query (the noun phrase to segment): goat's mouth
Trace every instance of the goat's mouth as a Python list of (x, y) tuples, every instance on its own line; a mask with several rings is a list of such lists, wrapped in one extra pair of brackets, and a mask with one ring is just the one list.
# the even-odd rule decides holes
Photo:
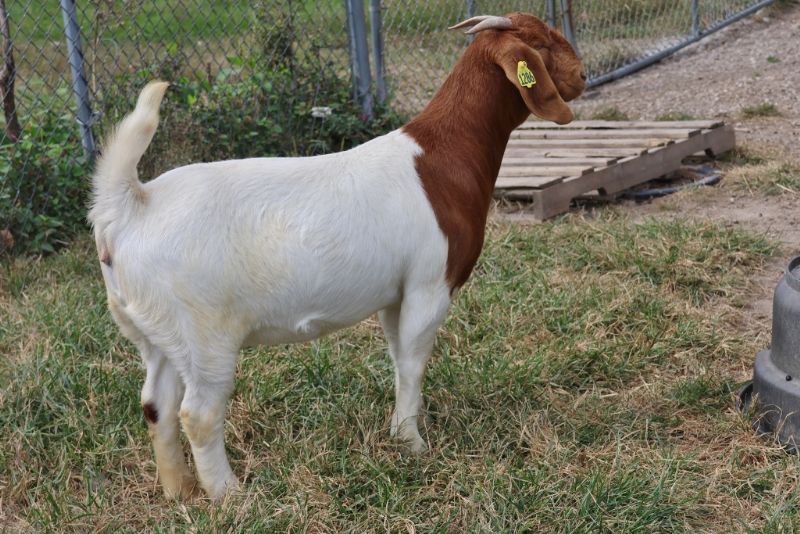
[(565, 83), (559, 88), (559, 92), (563, 100), (567, 102), (573, 100), (579, 96), (585, 91), (586, 87), (586, 83), (582, 81), (574, 84), (569, 84)]

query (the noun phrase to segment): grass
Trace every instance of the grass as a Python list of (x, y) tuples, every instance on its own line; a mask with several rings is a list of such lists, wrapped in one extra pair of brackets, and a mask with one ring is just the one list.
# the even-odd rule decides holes
[(615, 106), (604, 108), (594, 112), (591, 118), (593, 120), (618, 121), (625, 121), (630, 120), (629, 115)]
[(781, 116), (781, 113), (773, 103), (763, 103), (761, 104), (744, 107), (742, 110), (742, 116), (745, 118), (772, 117)]
[(83, 238), (61, 254), (45, 258), (19, 258), (2, 265), (0, 287), (0, 401), (0, 527), (15, 531), (340, 531), (491, 531), (634, 532), (703, 530), (788, 529), (800, 525), (796, 502), (799, 462), (753, 436), (746, 422), (732, 410), (732, 395), (766, 341), (742, 330), (747, 281), (776, 250), (764, 237), (708, 224), (648, 221), (636, 224), (609, 211), (592, 221), (573, 216), (530, 227), (492, 226), (474, 278), (459, 294), (438, 339), (425, 384), (429, 456), (405, 457), (387, 434), (392, 401), (392, 373), (384, 342), (375, 319), (314, 343), (244, 352), (226, 430), (232, 465), (245, 482), (246, 494), (218, 507), (203, 501), (179, 504), (162, 499), (138, 402), (143, 372), (134, 349), (120, 337), (105, 308), (93, 245)]
[(759, 165), (767, 163), (768, 159), (756, 151), (749, 149), (745, 146), (739, 145), (732, 150), (722, 155), (719, 160), (736, 166), (751, 165)]
[(675, 111), (677, 112), (671, 112), (660, 115), (654, 120), (658, 121), (689, 121), (697, 119), (693, 115), (683, 112)]
[(800, 195), (800, 169), (795, 164), (776, 161), (762, 161), (733, 168), (730, 173), (730, 179), (740, 190), (744, 190), (750, 193), (760, 193), (772, 196), (777, 195), (791, 195), (796, 196)]

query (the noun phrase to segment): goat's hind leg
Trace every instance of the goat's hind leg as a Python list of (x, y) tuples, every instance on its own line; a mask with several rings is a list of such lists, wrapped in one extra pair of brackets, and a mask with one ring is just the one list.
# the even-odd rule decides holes
[(180, 440), (180, 427), (178, 419), (178, 411), (184, 392), (184, 385), (175, 368), (162, 352), (151, 343), (132, 322), (118, 305), (111, 300), (110, 308), (115, 319), (124, 335), (130, 339), (138, 348), (146, 368), (146, 377), (141, 393), (141, 403), (153, 445), (159, 477), (165, 495), (169, 498), (182, 497), (186, 498), (192, 495), (197, 485), (196, 480), (188, 468)]
[(224, 424), (227, 402), (233, 389), (236, 360), (236, 352), (229, 352), (193, 354), (191, 379), (187, 375), (186, 391), (180, 409), (180, 418), (190, 442), (198, 478), (203, 488), (212, 499), (218, 499), (239, 488), (239, 483), (230, 466), (226, 454), (224, 440)]

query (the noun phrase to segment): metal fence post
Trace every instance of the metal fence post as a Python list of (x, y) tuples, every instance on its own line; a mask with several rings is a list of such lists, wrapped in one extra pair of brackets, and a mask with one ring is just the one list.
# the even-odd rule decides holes
[(0, 66), (0, 100), (2, 100), (5, 122), (4, 135), (15, 144), (21, 136), (21, 127), (17, 116), (14, 86), (15, 85), (16, 71), (13, 54), (13, 45), (8, 24), (8, 19), (5, 0), (0, 0), (0, 37), (2, 41), (2, 62)]
[(547, 0), (547, 22), (549, 26), (554, 27), (556, 26), (556, 11), (555, 0)]
[(80, 33), (75, 6), (75, 0), (59, 0), (62, 12), (70, 66), (73, 84), (73, 90), (78, 108), (77, 118), (80, 125), (82, 146), (86, 155), (90, 162), (94, 160), (95, 152), (95, 144), (93, 134), (91, 129), (92, 115), (89, 96), (89, 92), (84, 70), (84, 60), (80, 44)]
[(692, 12), (692, 32), (695, 37), (700, 36), (700, 25), (699, 4), (699, 0), (692, 0), (691, 8)]
[(385, 76), (384, 56), (381, 11), (381, 0), (370, 0), (371, 33), (375, 67), (376, 89), (376, 94), (377, 102), (381, 105), (385, 103), (387, 96), (387, 90)]
[[(475, 0), (467, 0), (466, 2), (467, 14), (466, 18), (468, 19), (475, 16)], [(475, 35), (467, 35), (467, 42), (470, 43), (475, 39)]]
[(365, 17), (362, 0), (345, 0), (346, 4), (350, 44), (351, 67), (354, 80), (356, 101), (361, 105), (364, 118), (369, 120), (373, 118), (373, 101), (371, 91), (371, 79)]
[(574, 31), (572, 21), (572, 4), (571, 0), (561, 0), (560, 4), (562, 17), (562, 30), (565, 37), (570, 43), (577, 54), (580, 55), (575, 34)]

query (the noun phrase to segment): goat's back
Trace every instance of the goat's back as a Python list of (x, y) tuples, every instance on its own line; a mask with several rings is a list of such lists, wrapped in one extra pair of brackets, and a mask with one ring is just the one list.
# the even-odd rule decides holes
[(165, 314), (214, 314), (210, 324), (221, 320), (244, 324), (248, 343), (275, 343), (308, 339), (334, 329), (354, 323), (399, 300), (403, 284), (443, 284), (447, 247), (413, 164), (420, 147), (404, 133), (396, 131), (344, 152), (307, 158), (257, 158), (190, 165), (170, 171), (143, 185), (148, 201), (129, 222), (113, 231), (114, 268), (121, 299), (150, 315), (158, 310)]

